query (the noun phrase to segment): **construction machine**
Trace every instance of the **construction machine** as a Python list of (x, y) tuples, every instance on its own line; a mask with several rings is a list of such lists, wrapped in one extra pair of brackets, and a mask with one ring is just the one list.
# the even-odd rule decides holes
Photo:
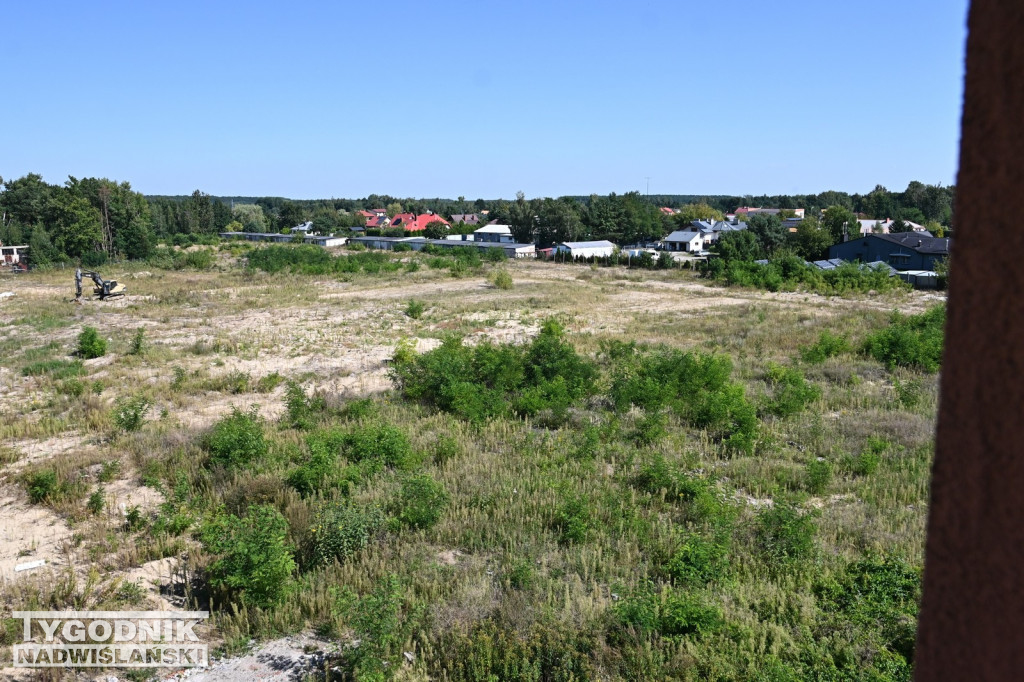
[(126, 293), (125, 285), (119, 283), (115, 280), (104, 280), (99, 273), (92, 271), (83, 271), (77, 268), (75, 274), (76, 296), (76, 301), (80, 300), (82, 293), (82, 281), (83, 275), (90, 277), (93, 281), (95, 285), (93, 290), (93, 294), (103, 300), (114, 297), (124, 296)]

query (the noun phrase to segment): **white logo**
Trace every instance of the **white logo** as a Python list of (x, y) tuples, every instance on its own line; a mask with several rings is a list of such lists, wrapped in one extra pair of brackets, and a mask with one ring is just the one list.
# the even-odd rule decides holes
[(32, 668), (67, 667), (206, 667), (209, 663), (207, 645), (201, 641), (194, 628), (210, 615), (205, 611), (185, 612), (155, 611), (14, 611), (12, 617), (23, 621), (23, 641), (13, 646), (14, 666)]

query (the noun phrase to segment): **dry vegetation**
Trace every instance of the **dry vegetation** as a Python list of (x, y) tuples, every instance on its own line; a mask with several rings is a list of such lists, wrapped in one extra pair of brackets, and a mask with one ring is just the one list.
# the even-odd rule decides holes
[[(245, 270), (243, 248), (231, 247), (206, 271), (165, 271), (127, 265), (107, 274), (129, 285), (127, 299), (73, 305), (71, 271), (0, 277), (0, 341), (0, 605), (13, 608), (213, 607), (213, 635), (228, 653), (255, 639), (312, 631), (337, 646), (328, 666), (367, 679), (779, 679), (906, 679), (912, 644), (915, 582), (922, 556), (936, 399), (936, 374), (887, 367), (850, 349), (814, 364), (800, 358), (825, 330), (848, 338), (854, 349), (895, 310), (919, 314), (942, 298), (920, 292), (838, 298), (710, 287), (687, 271), (644, 271), (524, 262), (447, 267), (425, 254), (396, 253), (396, 270), (317, 275)], [(388, 375), (398, 345), (425, 353), (455, 333), (470, 343), (530, 344), (550, 317), (567, 329), (563, 339), (600, 370), (592, 393), (564, 413), (468, 420), (402, 396)], [(675, 413), (612, 408), (606, 398), (615, 364), (602, 353), (613, 340), (725, 355), (759, 420), (753, 447), (739, 451)], [(814, 388), (808, 406), (776, 417), (765, 406), (778, 389), (770, 366), (799, 369)], [(253, 558), (232, 556), (229, 539), (244, 536), (258, 514), (263, 529), (282, 523)], [(280, 568), (280, 585), (231, 582), (248, 561)], [(88, 325), (108, 341), (105, 355), (89, 360), (72, 356), (79, 334)], [(906, 588), (909, 598), (850, 601), (862, 580)], [(45, 558), (44, 568), (14, 573), (14, 565)], [(0, 632), (7, 661), (13, 629)], [(343, 536), (323, 540), (324, 528), (343, 528)]]

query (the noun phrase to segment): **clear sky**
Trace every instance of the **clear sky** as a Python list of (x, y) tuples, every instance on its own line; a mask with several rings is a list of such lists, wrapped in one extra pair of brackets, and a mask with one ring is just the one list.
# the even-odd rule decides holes
[(861, 0), (857, 2), (721, 0), (452, 2), (185, 2), (5, 2), (2, 13), (3, 101), (0, 111), (0, 177), (13, 178), (35, 171), (54, 184), (70, 175), (125, 180), (146, 194), (274, 195), (295, 198), (361, 197), (373, 193), (419, 197), (510, 198), (520, 189), (530, 196), (646, 191), (679, 194), (811, 193), (830, 189), (867, 193), (878, 183), (899, 191), (910, 181), (953, 183), (957, 166), (967, 0)]

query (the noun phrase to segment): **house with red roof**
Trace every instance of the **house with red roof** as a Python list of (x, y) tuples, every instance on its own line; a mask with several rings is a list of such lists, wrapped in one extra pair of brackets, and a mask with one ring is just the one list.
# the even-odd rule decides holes
[(384, 209), (372, 209), (368, 211), (362, 209), (357, 213), (365, 218), (367, 228), (385, 228), (389, 226), (391, 222)]
[(423, 231), (431, 222), (440, 222), (450, 227), (450, 223), (439, 215), (432, 213), (425, 213), (417, 215), (410, 213), (402, 213), (394, 216), (391, 222), (391, 227), (397, 228), (401, 228), (407, 231)]

